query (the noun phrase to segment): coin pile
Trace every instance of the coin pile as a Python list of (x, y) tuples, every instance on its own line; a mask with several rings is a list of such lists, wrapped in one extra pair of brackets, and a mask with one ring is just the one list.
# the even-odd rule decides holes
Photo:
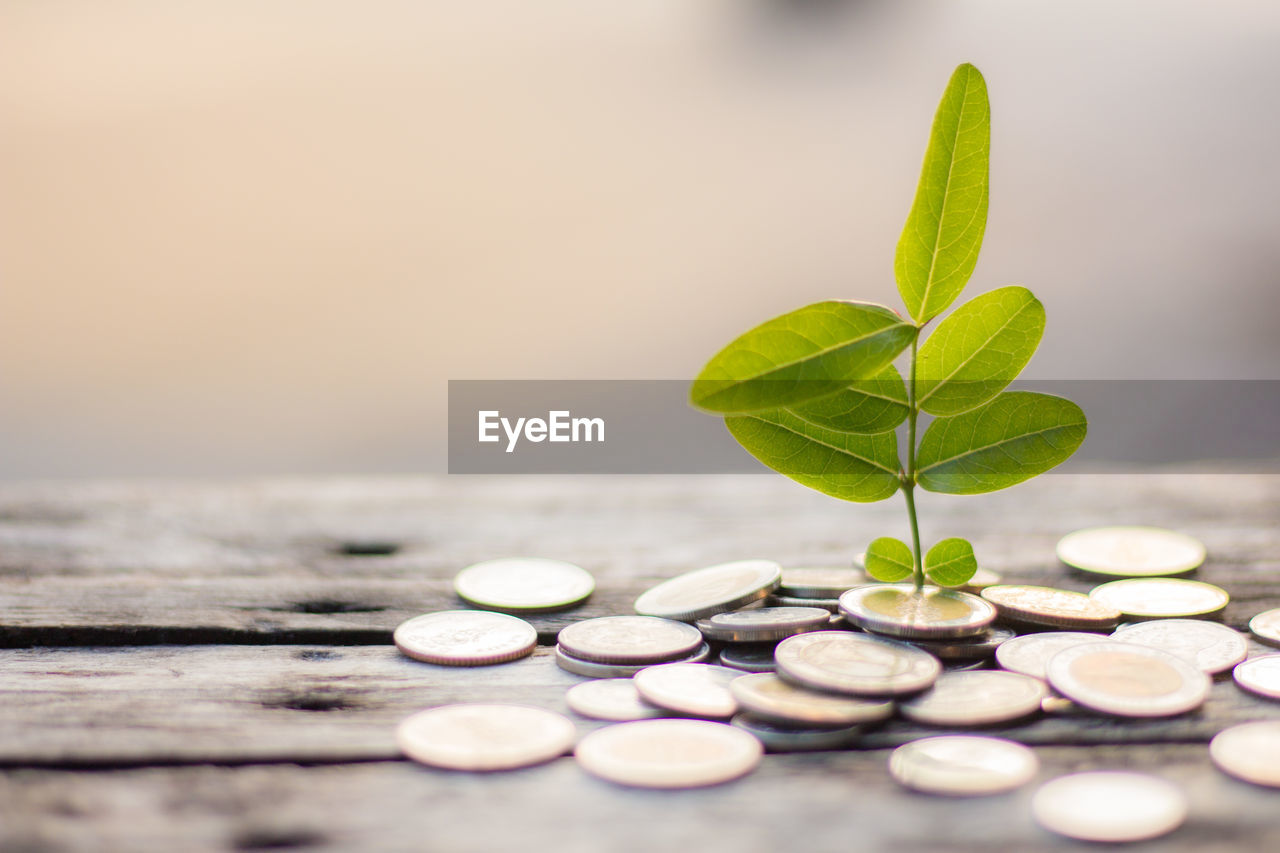
[[(856, 747), (864, 731), (896, 716), (918, 725), (957, 730), (1021, 723), (1042, 713), (1063, 710), (1122, 718), (1159, 718), (1189, 713), (1207, 701), (1213, 676), (1228, 673), (1242, 691), (1280, 701), (1280, 653), (1249, 658), (1246, 636), (1216, 620), (1229, 596), (1213, 584), (1173, 577), (1203, 564), (1204, 546), (1187, 536), (1152, 528), (1103, 528), (1073, 532), (1059, 543), (1058, 558), (1081, 571), (1117, 577), (1086, 592), (1006, 583), (989, 571), (962, 590), (869, 583), (860, 568), (784, 568), (769, 560), (743, 560), (691, 571), (655, 585), (636, 599), (635, 614), (581, 619), (558, 632), (556, 665), (588, 679), (569, 689), (564, 701), (579, 716), (613, 723), (582, 738), (573, 752), (585, 771), (620, 785), (663, 788), (695, 787), (729, 781), (752, 771), (764, 753)], [(394, 632), (397, 648), (416, 660), (445, 665), (488, 665), (530, 654), (538, 638), (532, 626), (513, 615), (571, 606), (589, 595), (595, 584), (579, 567), (548, 560), (496, 560), (467, 567), (454, 582), (460, 598), (485, 610), (449, 610), (409, 619)], [(429, 709), (403, 721), (397, 737), (406, 756), (433, 766), (475, 770), (523, 766), (565, 754), (573, 747), (573, 723), (559, 714), (515, 705), (460, 705)], [(1084, 841), (1130, 841), (1157, 837), (1176, 828), (1187, 816), (1186, 796), (1156, 776), (1096, 771), (1061, 777), (1043, 785), (1032, 800), (1033, 815), (1046, 830)], [(993, 794), (1028, 784), (1040, 771), (1034, 751), (1014, 741), (985, 735), (949, 734), (913, 740), (891, 753), (888, 771), (904, 788), (959, 797)], [(1244, 723), (1221, 731), (1209, 746), (1212, 760), (1223, 772), (1256, 784), (1280, 788), (1280, 721)], [(1255, 615), (1248, 628), (1258, 640), (1280, 646), (1280, 608)]]

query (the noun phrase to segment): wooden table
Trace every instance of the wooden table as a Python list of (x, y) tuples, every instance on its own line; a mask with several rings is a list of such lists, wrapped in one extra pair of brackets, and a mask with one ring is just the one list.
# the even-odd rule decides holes
[[(855, 751), (768, 756), (754, 775), (718, 788), (677, 792), (631, 791), (588, 778), (568, 756), (538, 768), (488, 775), (434, 771), (400, 759), (392, 737), (396, 722), (418, 708), (467, 700), (520, 702), (565, 711), (564, 690), (581, 679), (557, 669), (546, 644), (529, 659), (496, 667), (453, 669), (405, 660), (390, 644), (391, 629), (412, 614), (457, 607), (449, 579), (467, 563), (508, 554), (570, 559), (595, 573), (599, 591), (575, 611), (532, 618), (544, 644), (568, 621), (629, 611), (636, 594), (658, 580), (706, 564), (761, 555), (789, 564), (844, 564), (874, 536), (904, 534), (901, 502), (843, 505), (773, 476), (730, 477), (429, 478), (171, 484), (137, 483), (15, 485), (0, 487), (0, 850), (247, 850), (290, 847), (364, 850), (751, 851), (933, 848), (991, 850), (1073, 847), (1038, 830), (1028, 814), (1033, 785), (1009, 795), (964, 801), (914, 795), (897, 788), (884, 771), (889, 748), (927, 731), (896, 720), (868, 734)], [(1086, 591), (1095, 581), (1057, 565), (1053, 545), (1069, 529), (1108, 523), (1148, 523), (1183, 530), (1205, 540), (1211, 557), (1197, 575), (1232, 592), (1226, 623), (1241, 629), (1252, 614), (1280, 604), (1280, 476), (1185, 473), (1174, 475), (1060, 475), (976, 499), (926, 496), (922, 512), (925, 539), (969, 535), (983, 564), (1014, 582), (1041, 582)], [(1049, 716), (994, 732), (1037, 746), (1044, 779), (1086, 767), (1146, 769), (1183, 785), (1192, 800), (1189, 823), (1149, 849), (1280, 850), (1280, 792), (1237, 783), (1210, 766), (1205, 743), (1217, 730), (1243, 720), (1280, 718), (1280, 705), (1247, 696), (1222, 679), (1201, 711), (1168, 721), (1119, 722), (1083, 714)], [(577, 718), (583, 733), (600, 724)]]

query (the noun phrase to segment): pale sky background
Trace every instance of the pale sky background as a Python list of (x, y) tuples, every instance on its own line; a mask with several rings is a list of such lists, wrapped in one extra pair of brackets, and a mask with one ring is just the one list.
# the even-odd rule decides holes
[(1028, 376), (1060, 378), (1280, 378), (1280, 159), (1280, 4), (1268, 2), (784, 2), (780, 0), (526, 0), (318, 2), (7, 0), (0, 2), (0, 478), (442, 471), (448, 378), (682, 378), (738, 332), (780, 312), (828, 297), (899, 303), (891, 272), (894, 246), (911, 200), (932, 113), (953, 66), (971, 60), (986, 74), (993, 108), (991, 210), (983, 254), (967, 294), (1021, 282), (1046, 302), (1048, 330)]

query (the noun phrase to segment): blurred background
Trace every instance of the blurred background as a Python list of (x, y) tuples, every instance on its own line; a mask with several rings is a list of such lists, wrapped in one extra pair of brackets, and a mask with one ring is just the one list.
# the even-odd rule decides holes
[(430, 2), (4, 0), (0, 5), (0, 478), (443, 471), (447, 379), (688, 378), (730, 337), (770, 316), (823, 297), (898, 303), (891, 265), (938, 98), (955, 64), (971, 60), (986, 74), (993, 107), (991, 209), (984, 250), (968, 294), (1022, 282), (1045, 301), (1049, 327), (1027, 375), (1039, 378), (1280, 378), (1280, 159), (1280, 4), (1269, 2), (840, 2), (836, 0), (486, 0)]

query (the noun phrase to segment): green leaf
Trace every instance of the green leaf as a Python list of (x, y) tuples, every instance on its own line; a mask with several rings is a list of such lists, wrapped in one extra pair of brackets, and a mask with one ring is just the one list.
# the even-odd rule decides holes
[(920, 348), (917, 364), (917, 397), (921, 409), (933, 415), (950, 416), (970, 410), (986, 402), (1006, 387), (1023, 370), (1038, 346), (1044, 329), (1045, 315), (1043, 305), (1024, 287), (1010, 286), (983, 294), (964, 304), (944, 320)]
[(790, 408), (797, 416), (818, 426), (839, 431), (866, 434), (886, 432), (895, 428), (905, 420), (908, 412), (908, 399), (905, 385), (896, 368), (890, 365), (874, 378), (859, 381), (837, 393)]
[(893, 431), (871, 436), (831, 430), (812, 424), (790, 411), (779, 409), (748, 416), (731, 416), (724, 418), (729, 431), (743, 447), (765, 465), (808, 487), (837, 498), (858, 502), (871, 502), (890, 497), (899, 487), (897, 441)]
[(895, 259), (895, 274), (900, 294), (912, 317), (921, 325), (940, 313), (959, 295), (975, 267), (986, 223), (988, 200), (990, 115), (985, 80), (973, 65), (963, 64), (956, 69), (938, 105), (916, 195), (898, 244)]
[(921, 440), (917, 457), (917, 483), (929, 491), (956, 494), (975, 494), (993, 491), (1014, 485), (1046, 471), (1064, 461), (1079, 447), (1086, 435), (1087, 421), (1082, 410), (1069, 400), (1046, 394), (1020, 391), (1002, 393), (985, 406), (954, 417), (934, 419)]
[(938, 585), (948, 587), (961, 586), (972, 578), (978, 567), (971, 543), (961, 538), (948, 538), (936, 543), (926, 554), (924, 560), (924, 571)]
[(840, 391), (857, 380), (874, 377), (910, 344), (916, 330), (896, 313), (883, 306), (860, 302), (830, 301), (810, 305), (770, 320), (743, 334), (713, 357), (694, 381), (690, 395), (693, 406), (722, 414), (741, 414), (793, 405)]
[(914, 559), (910, 547), (900, 540), (890, 537), (882, 537), (873, 541), (866, 550), (864, 564), (866, 572), (875, 579), (885, 582), (896, 582), (912, 576), (914, 572)]

